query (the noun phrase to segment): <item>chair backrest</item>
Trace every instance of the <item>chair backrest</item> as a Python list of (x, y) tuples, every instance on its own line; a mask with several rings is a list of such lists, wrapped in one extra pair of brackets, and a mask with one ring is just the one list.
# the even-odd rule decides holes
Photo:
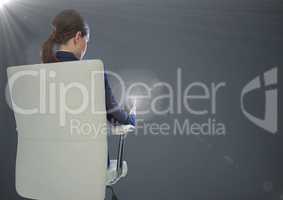
[(99, 60), (87, 60), (85, 61), (78, 61), (43, 64), (9, 67), (7, 70), (10, 96), (15, 116), (18, 136), (18, 140), (16, 164), (16, 189), (19, 194), (24, 197), (36, 199), (56, 200), (89, 199), (103, 200), (105, 196), (105, 186), (107, 163), (107, 134), (105, 107), (105, 96), (103, 63)]

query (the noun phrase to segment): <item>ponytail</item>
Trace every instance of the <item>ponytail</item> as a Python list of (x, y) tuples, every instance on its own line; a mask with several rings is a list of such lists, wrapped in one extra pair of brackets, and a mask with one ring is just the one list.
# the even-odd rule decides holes
[(54, 37), (55, 33), (52, 33), (49, 37), (43, 44), (42, 46), (41, 57), (43, 63), (50, 63), (57, 62), (57, 60), (54, 54), (53, 50), (55, 43), (55, 39)]

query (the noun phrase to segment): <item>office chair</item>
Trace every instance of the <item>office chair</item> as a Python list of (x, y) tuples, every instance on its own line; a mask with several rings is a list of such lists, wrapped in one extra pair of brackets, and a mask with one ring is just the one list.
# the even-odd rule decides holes
[[(19, 195), (26, 198), (49, 200), (70, 200), (74, 199), (93, 200), (104, 200), (106, 186), (112, 185), (127, 175), (127, 164), (123, 159), (124, 144), (127, 133), (134, 131), (134, 127), (130, 125), (118, 126), (108, 128), (106, 117), (105, 104), (104, 71), (102, 60), (88, 60), (84, 61), (78, 61), (7, 67), (10, 97), (15, 118), (18, 137), (16, 164), (16, 190)], [(117, 160), (111, 160), (109, 168), (107, 168), (107, 135), (110, 131), (120, 137)]]

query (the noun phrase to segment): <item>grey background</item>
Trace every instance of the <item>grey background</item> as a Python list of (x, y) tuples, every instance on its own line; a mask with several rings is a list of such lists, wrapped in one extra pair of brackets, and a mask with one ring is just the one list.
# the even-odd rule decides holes
[[(95, 1), (87, 0), (76, 1), (59, 0), (19, 0), (10, 3), (0, 14), (0, 63), (1, 67), (0, 80), (1, 97), (0, 106), (0, 199), (22, 199), (16, 193), (14, 183), (14, 173), (17, 139), (13, 114), (5, 102), (4, 91), (6, 80), (6, 66), (39, 63), (40, 44), (47, 38), (51, 30), (50, 23), (53, 16), (63, 9), (72, 8), (79, 10), (89, 23), (92, 34), (86, 59), (99, 58), (103, 60), (107, 68), (122, 75), (126, 81), (140, 80), (167, 81), (175, 86), (176, 80), (176, 69), (180, 66), (183, 70), (183, 85), (196, 81), (202, 81), (206, 83), (226, 81), (228, 87), (218, 95), (216, 118), (225, 123), (227, 130), (226, 136), (167, 136), (141, 135), (127, 137), (126, 156), (129, 167), (129, 176), (114, 187), (118, 196), (122, 200), (137, 199), (220, 199), (283, 199), (283, 180), (281, 116), (279, 112), (279, 131), (276, 135), (272, 135), (251, 123), (242, 114), (240, 108), (240, 93), (243, 86), (254, 77), (275, 66), (279, 69), (279, 83), (282, 76), (281, 71), (283, 60), (282, 54), (283, 36), (283, 0), (157, 0), (153, 1), (145, 0), (99, 0)], [(249, 97), (249, 110), (260, 117), (264, 106), (263, 90)], [(176, 118), (180, 120), (196, 118), (188, 113), (184, 112), (180, 114), (170, 114), (162, 116), (149, 116), (145, 119), (150, 122), (164, 122), (171, 123)], [(110, 139), (111, 155), (114, 151), (115, 139)], [(281, 107), (279, 98), (279, 111)]]

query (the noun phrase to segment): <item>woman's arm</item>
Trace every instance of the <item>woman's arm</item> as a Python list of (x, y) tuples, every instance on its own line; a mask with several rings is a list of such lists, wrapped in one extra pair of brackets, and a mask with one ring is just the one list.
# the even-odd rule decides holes
[(131, 125), (135, 126), (136, 122), (135, 121), (135, 115), (133, 114), (129, 114), (120, 108), (112, 92), (112, 90), (109, 84), (108, 77), (106, 73), (105, 73), (104, 77), (105, 81), (105, 96), (106, 102), (107, 120), (110, 121), (112, 123), (127, 124), (131, 124)]

